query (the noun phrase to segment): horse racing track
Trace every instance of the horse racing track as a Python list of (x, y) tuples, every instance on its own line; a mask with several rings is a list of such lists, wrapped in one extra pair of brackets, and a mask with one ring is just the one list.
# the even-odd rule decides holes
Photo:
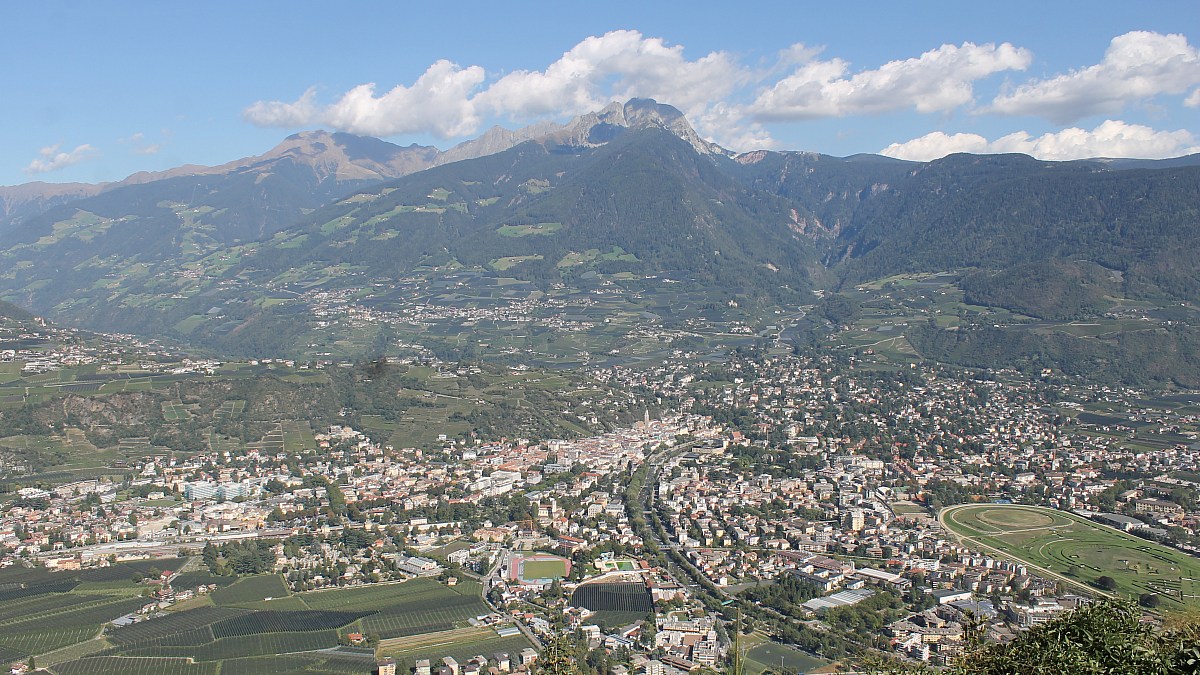
[(1157, 594), (1164, 602), (1163, 608), (1200, 607), (1200, 561), (1180, 551), (1160, 545), (1065, 512), (1037, 507), (989, 504), (971, 504), (947, 508), (940, 514), (944, 525), (953, 532), (990, 553), (989, 547), (1003, 555), (1092, 587), (1099, 576), (1109, 576), (1116, 580), (1118, 593), (1136, 598), (1144, 594)]

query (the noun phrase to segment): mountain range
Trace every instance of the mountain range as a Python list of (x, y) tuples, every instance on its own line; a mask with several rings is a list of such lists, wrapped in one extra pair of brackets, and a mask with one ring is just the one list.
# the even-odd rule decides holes
[(662, 294), (663, 279), (711, 305), (793, 306), (813, 303), (813, 292), (846, 292), (863, 283), (899, 274), (956, 271), (970, 299), (1036, 319), (1059, 320), (1102, 315), (1117, 297), (1162, 304), (1200, 302), (1200, 273), (1194, 265), (1200, 210), (1200, 155), (1161, 161), (1103, 159), (1049, 163), (1021, 155), (954, 155), (931, 162), (909, 162), (870, 154), (841, 158), (802, 152), (733, 153), (700, 138), (676, 108), (636, 98), (562, 124), (542, 123), (515, 132), (497, 128), (446, 151), (318, 130), (292, 135), (267, 153), (215, 167), (187, 166), (104, 185), (26, 185), (0, 189), (0, 297), (60, 321), (98, 329), (163, 335), (218, 349), (247, 349), (233, 339), (252, 325), (275, 326), (278, 340), (256, 343), (252, 351), (291, 350), (306, 331), (278, 328), (311, 320), (311, 305), (294, 300), (309, 292), (387, 286), (416, 274), (442, 278), (463, 273), (510, 280), (534, 294), (613, 283), (633, 294)]

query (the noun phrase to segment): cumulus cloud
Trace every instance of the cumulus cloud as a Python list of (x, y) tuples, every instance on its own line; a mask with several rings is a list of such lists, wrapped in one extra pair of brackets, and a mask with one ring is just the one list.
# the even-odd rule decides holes
[(376, 136), (389, 136), (408, 133), (429, 132), (442, 137), (454, 137), (473, 132), (480, 122), (469, 94), (485, 80), (484, 70), (478, 66), (462, 67), (445, 59), (433, 63), (411, 86), (398, 85), (377, 97), (375, 82), (356, 86), (331, 105), (322, 106), (317, 103), (315, 89), (311, 88), (294, 102), (266, 101), (256, 102), (244, 111), (245, 118), (258, 126), (289, 127), (322, 124), (353, 133)]
[(671, 104), (686, 112), (693, 112), (727, 96), (748, 78), (749, 72), (727, 53), (716, 51), (693, 61), (684, 57), (682, 45), (668, 46), (661, 38), (648, 38), (634, 30), (619, 30), (586, 38), (543, 71), (517, 71), (504, 76), (479, 95), (476, 101), (498, 113), (518, 117), (548, 114), (579, 113), (590, 111), (612, 100), (636, 97), (654, 98)]
[(24, 172), (31, 175), (52, 172), (77, 164), (96, 154), (96, 149), (88, 144), (83, 144), (68, 152), (59, 152), (60, 144), (42, 148), (39, 152), (39, 157), (33, 160), (24, 168)]
[(927, 161), (940, 158), (950, 154), (962, 152), (971, 153), (990, 153), (988, 139), (976, 134), (964, 133), (947, 134), (941, 131), (936, 131), (903, 143), (894, 143), (881, 150), (879, 154), (900, 159), (919, 161)]
[[(611, 101), (646, 96), (679, 107), (705, 139), (736, 150), (776, 147), (768, 126), (775, 122), (911, 111), (930, 114), (966, 109), (1006, 114), (1037, 114), (1067, 121), (1098, 111), (1119, 109), (1128, 101), (1164, 93), (1188, 94), (1183, 105), (1200, 108), (1200, 55), (1183, 36), (1134, 31), (1113, 39), (1102, 63), (1050, 79), (1032, 80), (994, 96), (987, 108), (976, 108), (977, 87), (1001, 73), (1028, 70), (1033, 58), (1030, 51), (1010, 43), (945, 44), (914, 57), (859, 69), (840, 57), (823, 55), (823, 48), (795, 44), (750, 68), (728, 52), (715, 51), (689, 59), (682, 47), (634, 30), (618, 30), (585, 38), (543, 68), (490, 75), (483, 67), (438, 60), (414, 81), (383, 91), (374, 83), (361, 84), (323, 101), (317, 89), (311, 87), (294, 100), (261, 100), (244, 109), (245, 119), (259, 126), (294, 128), (318, 125), (365, 135), (429, 134), (449, 139), (475, 134), (485, 121), (497, 119), (520, 123), (535, 119), (562, 118), (600, 109)], [(976, 135), (938, 133), (891, 147), (923, 157), (946, 151), (986, 151), (997, 143)], [(1099, 147), (1156, 148), (1145, 133), (1168, 146), (1179, 137), (1126, 124), (1106, 139), (1095, 137), (1098, 131), (1064, 130), (1056, 135), (1062, 144), (1082, 133)], [(1023, 147), (1041, 141), (1018, 133), (1008, 142)], [(1051, 153), (1050, 139), (1043, 141), (1038, 152)], [(1084, 152), (1077, 139), (1073, 152)]]
[(695, 60), (687, 60), (681, 46), (669, 46), (660, 38), (647, 38), (637, 31), (622, 30), (584, 39), (543, 70), (512, 72), (483, 88), (487, 75), (481, 66), (462, 67), (446, 60), (437, 61), (411, 86), (399, 85), (379, 96), (374, 83), (360, 85), (343, 94), (336, 102), (325, 106), (318, 103), (316, 90), (311, 88), (295, 101), (258, 101), (244, 111), (245, 118), (258, 126), (293, 127), (322, 124), (349, 132), (381, 136), (426, 132), (450, 139), (475, 132), (481, 123), (481, 115), (492, 114), (519, 120), (543, 115), (562, 116), (595, 110), (613, 100), (647, 96), (671, 103), (688, 113), (701, 113), (711, 102), (727, 96), (747, 79), (749, 73), (727, 54), (717, 51)]
[(1101, 157), (1165, 158), (1200, 152), (1196, 137), (1186, 130), (1159, 131), (1143, 125), (1131, 124), (1118, 120), (1107, 120), (1089, 131), (1073, 127), (1035, 137), (1023, 130), (989, 141), (981, 135), (961, 133), (949, 135), (939, 131), (902, 143), (893, 143), (879, 152), (884, 155), (908, 160), (927, 161), (958, 152), (985, 153), (1024, 153), (1040, 159), (1057, 161)]
[(744, 107), (718, 102), (689, 117), (697, 131), (707, 140), (723, 147), (743, 151), (763, 149), (772, 149), (778, 147), (778, 143), (761, 123), (747, 119)]
[[(1127, 103), (1165, 94), (1179, 94), (1200, 83), (1200, 51), (1188, 44), (1186, 37), (1180, 34), (1165, 35), (1144, 31), (1134, 31), (1113, 38), (1100, 63), (1048, 79), (1029, 82), (995, 98), (986, 111), (1005, 114), (1041, 116), (1063, 125), (1091, 115), (1119, 112)], [(1195, 92), (1187, 101), (1197, 98)]]
[(257, 126), (270, 127), (298, 127), (318, 122), (321, 112), (316, 103), (316, 87), (310, 87), (295, 102), (267, 101), (258, 101), (248, 107), (243, 113), (246, 119)]
[(974, 95), (973, 83), (996, 73), (1027, 68), (1032, 60), (1031, 52), (1008, 43), (979, 45), (967, 42), (959, 46), (947, 44), (914, 58), (889, 62), (875, 70), (867, 70), (848, 76), (851, 64), (839, 58), (804, 61), (790, 74), (759, 94), (752, 107), (755, 116), (765, 120), (793, 120), (879, 113), (910, 108), (925, 113), (950, 110), (971, 103)]

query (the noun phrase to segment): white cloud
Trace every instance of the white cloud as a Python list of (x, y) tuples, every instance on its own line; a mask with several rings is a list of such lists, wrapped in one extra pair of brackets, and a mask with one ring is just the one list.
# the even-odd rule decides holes
[(962, 133), (949, 135), (939, 131), (902, 143), (893, 143), (879, 152), (884, 155), (903, 159), (926, 161), (939, 158), (955, 152), (988, 153), (1024, 153), (1040, 159), (1057, 161), (1101, 157), (1165, 158), (1200, 152), (1196, 137), (1186, 130), (1158, 131), (1146, 126), (1115, 120), (1108, 120), (1089, 131), (1075, 127), (1035, 137), (1024, 131), (1019, 131), (991, 141), (979, 135)]
[(387, 136), (428, 130), (441, 137), (454, 137), (473, 132), (478, 126), (479, 121), (469, 94), (485, 80), (484, 69), (477, 66), (461, 67), (447, 60), (439, 60), (429, 67), (411, 87), (397, 86), (382, 96), (374, 97), (374, 84), (364, 84), (354, 88), (326, 110), (327, 119), (334, 127), (355, 133), (380, 136)]
[(880, 154), (901, 159), (919, 161), (927, 161), (940, 158), (950, 154), (962, 152), (973, 153), (986, 153), (990, 151), (987, 139), (977, 134), (959, 133), (949, 135), (940, 131), (936, 131), (903, 143), (894, 143), (881, 150)]
[(741, 152), (760, 149), (772, 149), (778, 147), (778, 143), (760, 123), (753, 121), (747, 121), (744, 108), (740, 106), (733, 106), (718, 102), (706, 108), (689, 119), (704, 138), (723, 147)]
[(686, 112), (694, 112), (726, 97), (749, 76), (749, 72), (725, 52), (714, 52), (691, 62), (684, 56), (682, 45), (668, 46), (661, 38), (648, 38), (633, 30), (620, 30), (586, 38), (542, 71), (517, 71), (504, 76), (477, 97), (477, 102), (499, 113), (516, 117), (524, 117), (548, 114), (581, 113), (596, 109), (610, 101), (636, 97), (653, 98), (673, 105)]
[(924, 113), (950, 110), (973, 102), (973, 82), (999, 72), (1026, 69), (1032, 60), (1030, 52), (1007, 43), (978, 45), (968, 42), (958, 46), (947, 44), (924, 53), (920, 57), (889, 62), (874, 70), (867, 70), (847, 77), (849, 63), (839, 58), (805, 61), (791, 74), (759, 94), (751, 109), (758, 118), (769, 120), (792, 120), (878, 113), (911, 108)]
[(39, 152), (40, 156), (32, 161), (23, 169), (26, 174), (38, 174), (56, 171), (77, 164), (94, 155), (96, 151), (94, 147), (88, 144), (80, 145), (69, 152), (59, 152), (60, 144), (55, 145), (42, 148)]
[(247, 120), (258, 126), (269, 127), (295, 127), (304, 126), (318, 122), (320, 112), (316, 103), (316, 89), (310, 86), (301, 97), (294, 102), (290, 103), (278, 101), (258, 101), (248, 107), (243, 114)]
[(132, 145), (132, 153), (143, 155), (151, 155), (156, 154), (164, 148), (165, 142), (153, 143), (149, 143), (146, 139), (145, 134), (141, 132), (137, 132), (126, 138), (119, 139), (119, 143)]
[(637, 31), (620, 30), (584, 39), (543, 70), (512, 72), (481, 89), (487, 76), (480, 66), (461, 67), (445, 60), (433, 64), (411, 87), (400, 85), (377, 97), (374, 83), (356, 86), (330, 105), (318, 104), (316, 90), (311, 88), (295, 101), (258, 101), (244, 111), (245, 118), (258, 126), (293, 127), (321, 124), (345, 131), (380, 136), (426, 132), (450, 139), (477, 131), (482, 115), (493, 114), (516, 120), (545, 116), (561, 117), (596, 110), (611, 101), (639, 97), (654, 98), (680, 108), (684, 113), (700, 118), (714, 102), (718, 102), (749, 82), (751, 72), (726, 53), (713, 52), (692, 61), (684, 56), (682, 46), (669, 46), (661, 38), (647, 38)]
[(1041, 116), (1058, 123), (1065, 124), (1091, 115), (1119, 112), (1128, 102), (1146, 99), (1161, 94), (1179, 94), (1200, 83), (1200, 51), (1189, 45), (1185, 36), (1178, 34), (1164, 35), (1152, 32), (1134, 31), (1113, 38), (1100, 63), (1046, 80), (1036, 80), (1020, 86), (1009, 93), (997, 96), (987, 111), (1008, 114)]
[(474, 103), (469, 96), (485, 79), (484, 70), (477, 66), (461, 67), (447, 60), (439, 60), (433, 64), (409, 87), (398, 85), (386, 93), (376, 97), (374, 83), (362, 84), (345, 93), (338, 101), (327, 106), (317, 105), (315, 89), (310, 88), (296, 102), (262, 101), (254, 103), (244, 113), (246, 119), (259, 126), (297, 127), (312, 124), (326, 124), (336, 129), (364, 135), (381, 136), (426, 132), (449, 138), (471, 133), (478, 128), (479, 122)]
[[(448, 139), (474, 134), (486, 120), (498, 119), (521, 123), (534, 119), (563, 118), (602, 108), (611, 101), (639, 97), (653, 98), (680, 108), (704, 138), (739, 151), (777, 146), (767, 126), (772, 122), (883, 113), (907, 110), (933, 114), (974, 106), (977, 84), (1002, 72), (1027, 70), (1033, 54), (1011, 43), (945, 44), (914, 57), (855, 72), (848, 60), (822, 56), (822, 48), (796, 44), (778, 52), (770, 62), (748, 67), (728, 52), (715, 51), (690, 60), (681, 47), (633, 30), (619, 30), (583, 39), (544, 68), (490, 76), (482, 66), (436, 61), (415, 81), (378, 94), (375, 83), (362, 84), (340, 94), (331, 102), (321, 102), (314, 87), (293, 101), (258, 101), (244, 110), (245, 119), (261, 126), (294, 128), (315, 125), (366, 135), (385, 136), (426, 133)], [(1101, 64), (1046, 80), (1033, 80), (993, 99), (988, 112), (1043, 114), (1052, 118), (1073, 118), (1160, 93), (1190, 93), (1183, 104), (1200, 108), (1200, 57), (1183, 36), (1134, 31), (1114, 38)], [(1001, 142), (1049, 157), (1089, 152), (1088, 148), (1114, 149), (1121, 154), (1160, 154), (1190, 144), (1177, 132), (1162, 132), (1114, 121), (1089, 131), (1070, 129), (1036, 138), (1022, 132), (992, 141), (973, 134), (933, 134), (889, 147), (889, 151), (927, 157), (954, 151), (993, 151)]]

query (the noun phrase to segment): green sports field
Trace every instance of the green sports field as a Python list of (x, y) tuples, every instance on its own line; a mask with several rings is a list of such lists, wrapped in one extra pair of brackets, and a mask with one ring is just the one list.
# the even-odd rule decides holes
[(555, 560), (528, 560), (524, 563), (523, 570), (523, 578), (528, 579), (541, 579), (564, 578), (568, 573), (567, 565), (565, 561)]
[(828, 662), (807, 653), (786, 645), (771, 641), (764, 636), (758, 633), (743, 638), (743, 649), (745, 649), (745, 672), (749, 675), (758, 675), (768, 672), (804, 673), (814, 669), (829, 666)]
[(1089, 586), (1102, 574), (1116, 579), (1118, 593), (1136, 598), (1145, 593), (1158, 594), (1163, 601), (1162, 608), (1168, 611), (1200, 606), (1200, 561), (1180, 551), (1159, 545), (1065, 512), (1029, 506), (982, 504), (951, 507), (942, 512), (941, 519), (948, 529), (973, 543), (995, 549), (1010, 557)]

